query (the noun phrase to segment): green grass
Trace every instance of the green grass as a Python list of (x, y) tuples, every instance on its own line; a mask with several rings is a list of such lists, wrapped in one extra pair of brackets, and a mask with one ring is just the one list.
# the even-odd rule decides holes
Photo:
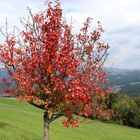
[[(30, 105), (20, 101), (16, 101), (15, 99), (1, 98), (0, 99), (0, 140), (42, 140), (42, 126), (43, 122), (42, 120), (43, 112), (40, 110)], [(84, 122), (80, 128), (66, 128), (61, 125), (61, 119), (58, 120), (52, 123), (50, 127), (50, 140), (139, 140), (140, 138), (140, 130), (120, 125), (108, 123), (105, 123), (97, 121), (90, 121), (88, 120)]]

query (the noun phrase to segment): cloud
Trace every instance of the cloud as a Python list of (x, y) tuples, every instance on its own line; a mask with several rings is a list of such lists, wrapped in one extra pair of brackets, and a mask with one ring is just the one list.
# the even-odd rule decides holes
[[(113, 62), (114, 67), (127, 68), (140, 68), (140, 64), (139, 66), (140, 60), (140, 11), (139, 7), (140, 3), (140, 0), (87, 0), (89, 1), (83, 0), (61, 0), (62, 6), (64, 13), (64, 17), (70, 21), (72, 17), (74, 30), (76, 31), (81, 27), (84, 20), (89, 16), (93, 18), (93, 26), (96, 27), (97, 20), (101, 21), (102, 24), (105, 31), (102, 38), (105, 42), (109, 43), (110, 47), (108, 60), (106, 64), (108, 66), (112, 64)], [(27, 17), (27, 6), (31, 8), (33, 12), (41, 11), (45, 9), (46, 8), (44, 5), (44, 0), (8, 0), (1, 0), (0, 3), (0, 26), (4, 25), (5, 19), (6, 16), (8, 19), (9, 26), (11, 27), (14, 25), (20, 26), (18, 17)]]

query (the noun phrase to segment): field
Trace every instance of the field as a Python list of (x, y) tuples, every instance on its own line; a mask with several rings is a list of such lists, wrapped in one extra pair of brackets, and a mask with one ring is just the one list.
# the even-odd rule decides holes
[[(30, 105), (20, 101), (16, 101), (15, 99), (1, 98), (0, 99), (0, 140), (42, 140), (42, 122), (43, 124), (42, 117), (42, 111)], [(66, 128), (61, 125), (61, 119), (63, 119), (64, 118), (60, 118), (60, 119), (52, 123), (50, 127), (50, 140), (139, 140), (140, 138), (140, 130), (120, 125), (108, 123), (105, 123), (97, 121), (92, 121), (88, 120), (84, 122), (80, 128)]]

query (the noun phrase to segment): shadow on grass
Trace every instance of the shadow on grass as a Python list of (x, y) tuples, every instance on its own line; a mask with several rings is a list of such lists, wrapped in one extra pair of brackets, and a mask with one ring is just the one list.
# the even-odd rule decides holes
[(0, 122), (0, 128), (4, 128), (8, 126), (9, 124), (4, 122)]

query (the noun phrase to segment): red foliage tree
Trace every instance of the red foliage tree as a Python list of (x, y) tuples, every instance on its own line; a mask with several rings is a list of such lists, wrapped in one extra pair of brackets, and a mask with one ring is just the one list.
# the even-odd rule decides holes
[(105, 85), (107, 81), (106, 76), (103, 65), (106, 59), (108, 46), (100, 41), (100, 37), (103, 31), (103, 30), (99, 22), (97, 28), (90, 32), (89, 29), (91, 21), (91, 18), (87, 18), (83, 26), (78, 34), (74, 35), (72, 32), (72, 27), (65, 22), (62, 18), (62, 11), (61, 6), (59, 0), (57, 0), (54, 6), (49, 2), (47, 11), (33, 15), (29, 9), (30, 19), (22, 22), (24, 24), (25, 30), (20, 32), (20, 36), (10, 35), (6, 35), (6, 40), (4, 44), (0, 46), (0, 60), (5, 66), (13, 80), (16, 88), (9, 88), (8, 91), (16, 97), (20, 99), (24, 100), (33, 105), (44, 110), (44, 140), (48, 140), (48, 136), (49, 124), (53, 121), (61, 116), (66, 116), (67, 119), (63, 121), (63, 124), (68, 127), (71, 125), (74, 126), (78, 126), (80, 123), (79, 119), (73, 116), (74, 113), (81, 115), (85, 117), (94, 116), (106, 116), (108, 117), (105, 111), (107, 101), (106, 98), (108, 97), (109, 93), (107, 89), (105, 89)]

